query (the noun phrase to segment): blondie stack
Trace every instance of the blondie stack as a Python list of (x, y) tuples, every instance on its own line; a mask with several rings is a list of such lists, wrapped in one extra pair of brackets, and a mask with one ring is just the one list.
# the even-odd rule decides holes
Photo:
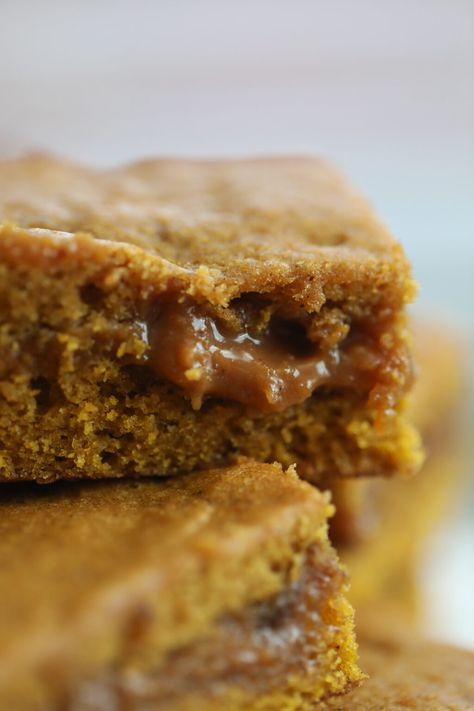
[[(315, 711), (322, 709), (386, 709), (403, 691), (411, 703), (418, 681), (398, 682), (424, 642), (399, 643), (362, 633), (362, 668), (358, 660), (351, 599), (362, 605), (371, 596), (357, 592), (371, 573), (385, 591), (388, 574), (372, 564), (378, 555), (360, 542), (361, 521), (382, 475), (388, 480), (375, 505), (391, 539), (398, 513), (399, 486), (424, 460), (418, 430), (425, 428), (407, 402), (415, 377), (405, 308), (415, 291), (405, 254), (358, 193), (323, 160), (306, 158), (215, 161), (157, 160), (101, 172), (39, 154), (0, 164), (0, 533), (0, 707), (20, 711)], [(429, 662), (420, 673), (442, 709), (447, 686), (452, 709), (461, 709), (473, 690), (454, 670), (458, 663), (470, 668), (471, 656), (430, 648), (425, 658), (453, 660), (445, 683), (430, 687)], [(348, 576), (328, 538), (328, 519), (335, 514), (330, 494), (319, 489), (330, 489), (338, 510), (331, 526), (333, 540), (356, 577), (351, 598)], [(348, 549), (366, 560), (366, 572), (358, 573)]]

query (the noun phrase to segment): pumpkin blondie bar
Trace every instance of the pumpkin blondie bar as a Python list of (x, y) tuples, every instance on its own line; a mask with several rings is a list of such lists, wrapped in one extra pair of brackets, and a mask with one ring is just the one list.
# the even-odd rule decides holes
[(412, 471), (420, 462), (419, 440), (403, 414), (403, 401), (412, 381), (410, 352), (405, 326), (405, 306), (415, 291), (403, 251), (375, 217), (365, 201), (325, 162), (308, 158), (214, 161), (161, 160), (140, 162), (121, 169), (97, 171), (39, 155), (0, 164), (0, 478), (7, 479), (157, 475), (167, 475), (228, 463), (241, 455), (264, 461), (299, 462), (304, 475), (316, 482), (324, 475), (394, 474)]
[(0, 707), (22, 711), (90, 711), (146, 709), (173, 711), (311, 710), (313, 701), (346, 691), (360, 681), (351, 607), (345, 596), (347, 580), (327, 539), (327, 517), (332, 511), (327, 496), (279, 466), (246, 461), (226, 470), (210, 470), (181, 477), (103, 482), (61, 482), (41, 488), (27, 482), (3, 488), (0, 509)]

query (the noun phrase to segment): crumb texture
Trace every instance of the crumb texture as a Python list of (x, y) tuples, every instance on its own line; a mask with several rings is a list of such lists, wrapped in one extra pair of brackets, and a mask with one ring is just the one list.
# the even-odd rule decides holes
[[(264, 461), (301, 462), (315, 482), (323, 475), (391, 474), (412, 472), (420, 462), (419, 441), (403, 415), (404, 398), (412, 383), (412, 370), (403, 309), (414, 293), (408, 264), (400, 247), (374, 217), (365, 202), (328, 165), (316, 159), (236, 161), (151, 161), (109, 171), (95, 171), (44, 156), (0, 163), (0, 473), (1, 479), (164, 475), (229, 463), (241, 454)], [(274, 314), (305, 334), (305, 342), (321, 353), (321, 364), (340, 362), (327, 384), (322, 383), (302, 402), (274, 414), (249, 406), (242, 386), (242, 403), (218, 394), (195, 400), (153, 365), (153, 353), (160, 353), (160, 339), (153, 338), (150, 316), (167, 301), (178, 303), (189, 301), (232, 329), (240, 328), (237, 315), (243, 303), (252, 305), (252, 324), (258, 328)], [(183, 378), (192, 385), (199, 372), (185, 367)]]

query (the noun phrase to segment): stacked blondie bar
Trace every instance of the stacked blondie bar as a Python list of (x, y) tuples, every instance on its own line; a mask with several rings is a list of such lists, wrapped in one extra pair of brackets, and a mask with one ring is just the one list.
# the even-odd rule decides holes
[[(395, 637), (378, 621), (394, 604), (405, 616), (405, 588), (409, 588), (414, 546), (436, 515), (452, 481), (435, 444), (455, 401), (455, 381), (442, 396), (435, 377), (426, 373), (409, 401), (415, 378), (406, 309), (415, 292), (406, 256), (363, 199), (327, 163), (311, 158), (227, 161), (156, 160), (102, 172), (39, 154), (0, 164), (0, 561), (0, 707), (17, 711), (308, 711), (312, 709), (399, 708), (389, 702), (402, 694), (424, 709), (413, 664), (419, 648), (438, 670), (445, 659), (472, 669), (472, 655)], [(474, 682), (448, 671), (431, 684), (427, 664), (420, 672), (420, 688), (460, 709), (474, 702)], [(353, 605), (361, 611), (361, 663), (357, 652)], [(424, 471), (419, 431), (429, 432), (430, 452)], [(405, 685), (403, 668), (413, 673)]]

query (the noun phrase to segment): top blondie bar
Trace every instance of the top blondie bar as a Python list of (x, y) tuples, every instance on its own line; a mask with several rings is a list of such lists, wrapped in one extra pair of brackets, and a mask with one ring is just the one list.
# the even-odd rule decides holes
[(244, 160), (149, 160), (112, 170), (95, 170), (43, 155), (33, 155), (0, 164), (0, 478), (48, 480), (66, 477), (168, 475), (232, 461), (242, 455), (265, 461), (297, 462), (304, 477), (316, 482), (327, 476), (410, 473), (421, 463), (418, 437), (404, 417), (404, 401), (413, 379), (404, 309), (415, 293), (409, 265), (401, 248), (358, 193), (325, 162), (311, 157)]

